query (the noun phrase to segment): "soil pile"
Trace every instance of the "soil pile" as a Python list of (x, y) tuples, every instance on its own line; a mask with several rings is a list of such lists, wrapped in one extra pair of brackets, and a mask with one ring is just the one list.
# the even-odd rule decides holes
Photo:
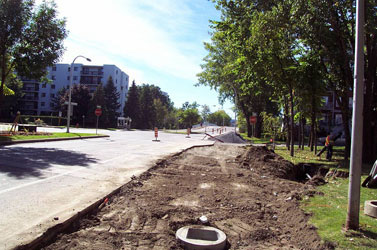
[(241, 156), (237, 157), (241, 163), (243, 168), (249, 169), (263, 176), (267, 176), (271, 178), (275, 177), (278, 178), (282, 178), (290, 180), (297, 180), (299, 169), (292, 164), (291, 162), (287, 161), (283, 158), (267, 148), (268, 147), (262, 146), (264, 147), (251, 147)]
[(302, 195), (315, 193), (312, 187), (294, 181), (294, 166), (264, 148), (232, 146), (219, 143), (211, 147), (197, 147), (170, 158), (160, 161), (156, 166), (124, 186), (119, 194), (110, 198), (107, 206), (89, 218), (79, 221), (77, 229), (69, 234), (60, 235), (56, 241), (44, 249), (182, 249), (177, 244), (175, 237), (176, 230), (183, 226), (199, 224), (198, 218), (204, 214), (208, 219), (210, 224), (226, 233), (229, 242), (228, 249), (328, 249), (321, 242), (314, 227), (308, 224), (309, 214), (305, 214), (299, 207), (298, 201)]
[[(231, 132), (227, 133), (215, 136), (215, 138), (216, 138), (225, 143), (232, 143), (243, 144), (247, 144), (247, 142), (238, 134), (234, 132)], [(209, 138), (209, 140), (214, 140), (216, 139)]]

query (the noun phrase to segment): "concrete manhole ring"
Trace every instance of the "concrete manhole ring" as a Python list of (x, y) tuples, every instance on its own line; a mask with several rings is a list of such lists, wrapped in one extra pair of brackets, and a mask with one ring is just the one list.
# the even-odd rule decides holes
[(190, 250), (223, 250), (226, 245), (226, 237), (225, 233), (218, 229), (213, 227), (196, 225), (194, 226), (186, 226), (181, 228), (176, 231), (176, 237), (180, 243), (184, 246), (185, 249)]
[(364, 208), (364, 214), (365, 214), (372, 217), (377, 218), (377, 200), (367, 200), (369, 201), (365, 201)]

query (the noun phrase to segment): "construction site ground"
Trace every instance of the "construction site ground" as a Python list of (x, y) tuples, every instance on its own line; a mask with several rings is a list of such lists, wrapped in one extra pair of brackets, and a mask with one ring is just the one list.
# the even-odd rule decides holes
[(130, 182), (123, 186), (118, 194), (111, 197), (102, 208), (77, 222), (66, 232), (57, 236), (46, 249), (182, 249), (175, 237), (176, 230), (184, 226), (200, 224), (198, 218), (204, 215), (208, 218), (209, 225), (222, 230), (227, 236), (227, 249), (332, 249), (334, 245), (321, 241), (314, 226), (307, 223), (311, 215), (300, 209), (299, 201), (318, 194), (315, 189), (315, 177), (308, 183), (299, 180), (299, 169), (264, 147), (245, 146), (217, 143), (213, 146), (195, 147), (174, 156), (158, 161), (156, 165), (138, 177), (134, 177)]

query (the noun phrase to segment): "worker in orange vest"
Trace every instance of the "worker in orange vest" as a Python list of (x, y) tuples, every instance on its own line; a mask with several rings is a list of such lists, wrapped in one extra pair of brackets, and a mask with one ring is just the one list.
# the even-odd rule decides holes
[(325, 147), (324, 145), (323, 149), (316, 155), (319, 156), (326, 150), (327, 150), (326, 160), (331, 161), (333, 152), (333, 146), (335, 142), (342, 134), (342, 132), (341, 132), (336, 135), (337, 136), (331, 135), (329, 134), (326, 138), (325, 143)]

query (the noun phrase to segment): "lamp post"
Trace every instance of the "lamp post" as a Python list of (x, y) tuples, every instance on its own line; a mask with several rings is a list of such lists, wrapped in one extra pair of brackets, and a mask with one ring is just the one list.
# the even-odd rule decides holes
[(71, 95), (72, 89), (73, 73), (73, 66), (76, 59), (80, 57), (84, 58), (88, 61), (90, 62), (92, 60), (88, 58), (80, 55), (76, 57), (75, 57), (72, 63), (71, 62), (70, 71), (70, 77), (69, 92), (68, 103), (67, 120), (67, 131), (65, 132), (69, 133), (70, 122), (71, 110), (72, 109), (71, 104)]

